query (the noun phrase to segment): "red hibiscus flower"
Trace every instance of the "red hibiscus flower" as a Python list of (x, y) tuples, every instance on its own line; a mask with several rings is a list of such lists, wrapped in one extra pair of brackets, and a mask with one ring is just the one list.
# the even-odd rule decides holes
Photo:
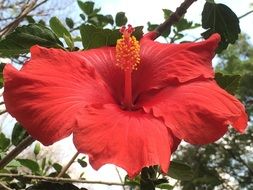
[(34, 138), (46, 145), (51, 144), (73, 133), (74, 143), (79, 152), (88, 154), (91, 165), (96, 169), (107, 163), (112, 163), (125, 169), (131, 177), (139, 173), (144, 166), (160, 165), (163, 172), (168, 170), (171, 152), (175, 150), (181, 139), (193, 144), (204, 144), (216, 141), (226, 133), (229, 124), (242, 133), (247, 125), (247, 117), (243, 105), (234, 97), (219, 87), (214, 80), (214, 74), (211, 63), (215, 50), (220, 39), (219, 35), (215, 34), (205, 41), (195, 43), (173, 44), (162, 44), (154, 41), (155, 32), (148, 33), (141, 39), (140, 43), (131, 35), (133, 28), (122, 28), (123, 38), (117, 41), (117, 47), (104, 47), (85, 51), (69, 52), (57, 49), (49, 49), (37, 46), (31, 47), (31, 59), (25, 63), (20, 71), (9, 64), (4, 68), (4, 99), (8, 112), (20, 122)]

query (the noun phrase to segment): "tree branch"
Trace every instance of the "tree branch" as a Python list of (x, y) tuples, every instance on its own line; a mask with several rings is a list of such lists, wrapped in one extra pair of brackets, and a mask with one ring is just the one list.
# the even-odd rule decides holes
[(21, 143), (20, 143), (10, 152), (1, 160), (0, 161), (0, 169), (4, 168), (7, 164), (11, 161), (26, 148), (30, 145), (35, 141), (31, 136), (26, 137)]
[[(4, 111), (0, 111), (0, 115), (1, 115), (7, 112), (7, 110), (2, 110)], [(2, 105), (1, 103), (0, 105)]]
[(169, 31), (171, 30), (171, 26), (180, 20), (181, 17), (186, 13), (188, 8), (197, 0), (185, 0), (176, 10), (174, 13), (172, 13), (170, 17), (157, 27), (157, 28), (153, 31), (157, 33), (157, 37), (156, 35), (155, 39), (159, 37), (164, 31), (169, 30)]
[(0, 189), (3, 190), (1, 189), (6, 190), (12, 190), (12, 189), (8, 187), (4, 184), (1, 182), (0, 183)]
[(9, 24), (2, 29), (1, 29), (0, 33), (0, 37), (6, 36), (7, 35), (14, 30), (25, 17), (32, 11), (43, 4), (49, 0), (45, 0), (37, 4), (36, 4), (38, 0), (32, 0), (30, 3), (26, 4), (20, 14)]
[(237, 18), (239, 19), (243, 18), (247, 16), (252, 13), (253, 13), (253, 10), (252, 10), (248, 12)]
[(28, 4), (28, 2), (24, 7), (20, 14), (16, 17), (14, 21), (13, 21), (2, 29), (0, 32), (0, 35), (1, 37), (6, 35), (13, 31), (23, 19), (24, 17), (28, 15), (33, 8), (37, 1), (35, 0)]
[(64, 168), (62, 168), (61, 172), (57, 175), (57, 179), (58, 178), (62, 177), (73, 163), (78, 156), (79, 154), (79, 152), (76, 152), (75, 154)]
[(27, 179), (32, 179), (44, 181), (57, 182), (74, 183), (94, 184), (98, 184), (109, 185), (109, 186), (114, 185), (119, 186), (123, 186), (126, 184), (114, 182), (92, 181), (91, 181), (80, 179), (61, 178), (55, 177), (37, 176), (33, 175), (14, 174), (4, 173), (0, 173), (0, 177), (12, 177), (16, 178), (21, 177)]

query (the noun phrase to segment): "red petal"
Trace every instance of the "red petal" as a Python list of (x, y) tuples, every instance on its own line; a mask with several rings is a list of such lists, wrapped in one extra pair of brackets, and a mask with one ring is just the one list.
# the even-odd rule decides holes
[(31, 50), (31, 60), (26, 63), (20, 71), (16, 70), (13, 66), (7, 65), (4, 70), (4, 99), (8, 112), (22, 124), (34, 138), (47, 145), (59, 140), (67, 136), (72, 133), (72, 129), (76, 124), (76, 118), (81, 108), (88, 104), (103, 102), (112, 103), (113, 101), (105, 85), (93, 68), (85, 63), (77, 53), (71, 53), (55, 49), (50, 49), (34, 46)]
[(132, 112), (122, 111), (117, 105), (113, 105), (95, 105), (84, 108), (82, 115), (78, 119), (77, 127), (74, 132), (74, 143), (79, 151), (89, 155), (90, 162), (94, 169), (99, 169), (103, 164), (111, 163), (119, 166), (126, 170), (131, 177), (137, 175), (143, 167), (154, 165), (160, 165), (163, 172), (167, 171), (169, 164), (171, 149), (173, 145), (173, 137), (164, 124), (159, 120), (150, 115), (140, 111)]
[(186, 83), (179, 86), (174, 86), (168, 87), (157, 94), (151, 94), (147, 97), (143, 97), (142, 102), (145, 111), (151, 113), (158, 118), (162, 117), (167, 125), (177, 137), (193, 144), (204, 144), (212, 142), (220, 138), (226, 133), (228, 124), (230, 124), (239, 131), (243, 132), (247, 125), (247, 116), (245, 112), (244, 107), (237, 99), (222, 89), (213, 81), (201, 81), (197, 82)]
[(152, 36), (149, 34), (143, 38), (141, 42), (141, 63), (137, 71), (133, 73), (134, 89), (133, 91), (138, 95), (139, 93), (153, 89), (157, 89), (162, 88), (172, 83), (177, 82), (185, 82), (199, 77), (206, 78), (213, 78), (214, 75), (211, 63), (216, 48), (221, 37), (217, 34), (212, 35), (210, 38), (204, 41), (195, 43), (169, 44), (164, 44), (156, 42), (151, 40)]
[(120, 104), (122, 99), (123, 99), (124, 87), (124, 74), (123, 70), (120, 69), (120, 67), (116, 66), (115, 55), (115, 48), (102, 47), (102, 48), (95, 49), (91, 49), (87, 51), (80, 52), (80, 53), (85, 61), (86, 62), (94, 66), (94, 67), (103, 79), (110, 89), (115, 100)]

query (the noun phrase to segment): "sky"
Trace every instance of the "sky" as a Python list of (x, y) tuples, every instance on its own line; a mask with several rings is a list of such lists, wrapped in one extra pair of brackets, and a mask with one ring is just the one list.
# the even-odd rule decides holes
[[(117, 12), (121, 11), (126, 12), (126, 16), (128, 17), (128, 23), (134, 26), (142, 25), (146, 26), (146, 24), (149, 20), (152, 23), (160, 23), (164, 21), (162, 9), (166, 8), (175, 11), (178, 6), (184, 1), (182, 0), (157, 0), (153, 1), (135, 0), (96, 0), (95, 3), (96, 7), (101, 7), (102, 13), (115, 15)], [(109, 181), (120, 182), (118, 174), (114, 166), (111, 165), (102, 167), (99, 171), (95, 171), (89, 166), (88, 168), (84, 169), (87, 180), (94, 180)], [(60, 155), (61, 160), (63, 157), (63, 163), (67, 163), (75, 152), (75, 149), (71, 141), (71, 138), (58, 143), (53, 147), (49, 147), (46, 149), (52, 149), (54, 153)], [(253, 5), (252, 7), (248, 6), (253, 2), (253, 0), (216, 0), (216, 3), (223, 3), (227, 5), (239, 16), (240, 16), (253, 9)], [(188, 10), (185, 16), (186, 19), (199, 23), (201, 22), (201, 12), (205, 2), (205, 0), (197, 0)], [(253, 14), (252, 14), (240, 20), (241, 30), (246, 33), (253, 39)], [(88, 189), (115, 190), (122, 190), (122, 187), (98, 186), (93, 186), (87, 185)], [(199, 37), (200, 31), (195, 31), (191, 34), (193, 38)], [(75, 165), (71, 167), (71, 171), (75, 171), (80, 170), (80, 166)], [(123, 170), (119, 170), (123, 177), (125, 173)], [(74, 10), (71, 15), (79, 15)], [(63, 153), (62, 148), (58, 148), (64, 146)]]

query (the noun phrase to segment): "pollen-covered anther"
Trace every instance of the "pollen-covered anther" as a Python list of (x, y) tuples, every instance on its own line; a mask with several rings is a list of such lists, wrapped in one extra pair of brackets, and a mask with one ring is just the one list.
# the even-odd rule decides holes
[(116, 52), (116, 65), (117, 65), (122, 69), (126, 71), (127, 70), (135, 70), (137, 69), (139, 64), (140, 64), (140, 47), (139, 43), (134, 36), (131, 36), (131, 35), (134, 30), (134, 28), (130, 25), (129, 24), (127, 29), (125, 26), (120, 29), (120, 31), (122, 34), (122, 38), (118, 40), (117, 39)]

